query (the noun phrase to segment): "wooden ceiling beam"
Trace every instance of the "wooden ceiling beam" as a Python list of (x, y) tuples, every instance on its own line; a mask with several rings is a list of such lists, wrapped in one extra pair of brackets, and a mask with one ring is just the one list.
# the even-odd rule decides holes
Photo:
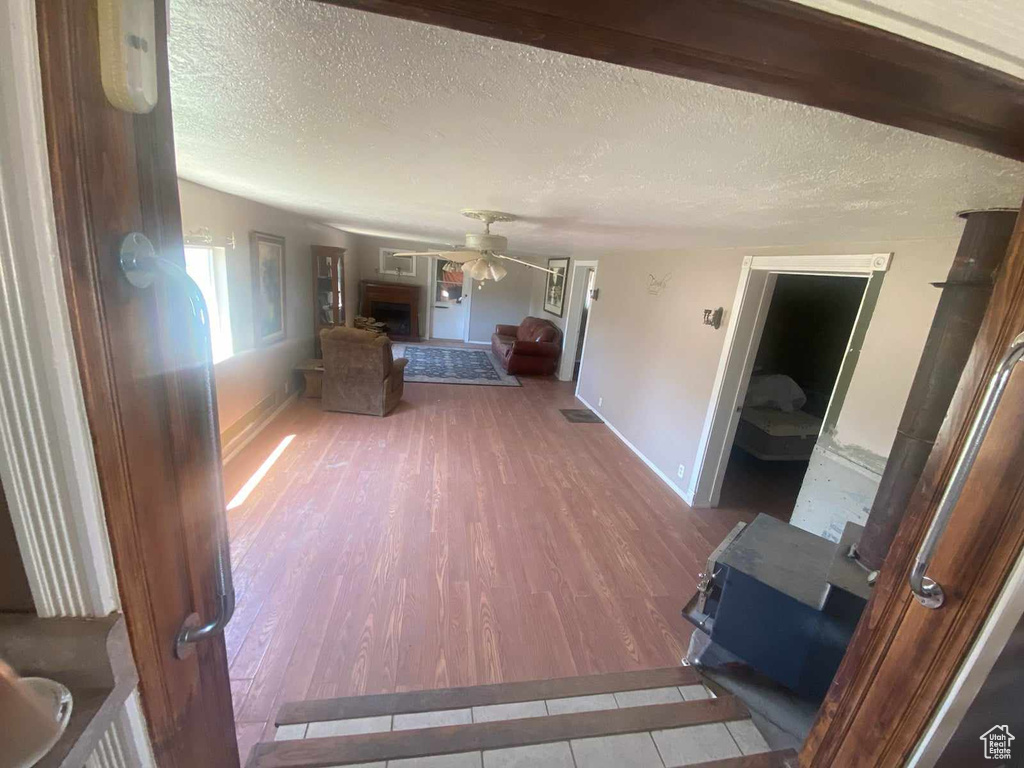
[(1024, 161), (1024, 80), (888, 32), (784, 0), (378, 0), (320, 0), (331, 4), (382, 14), (788, 100), (922, 133)]

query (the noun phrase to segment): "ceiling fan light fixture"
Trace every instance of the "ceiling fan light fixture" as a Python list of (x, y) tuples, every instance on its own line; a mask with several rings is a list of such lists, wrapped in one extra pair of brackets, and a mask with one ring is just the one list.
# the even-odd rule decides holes
[(486, 259), (480, 257), (463, 263), (463, 272), (468, 275), (471, 279), (479, 281), (487, 279), (488, 275), (488, 265)]
[(502, 280), (507, 274), (507, 270), (504, 266), (497, 262), (489, 261), (488, 266), (489, 277), (496, 282)]

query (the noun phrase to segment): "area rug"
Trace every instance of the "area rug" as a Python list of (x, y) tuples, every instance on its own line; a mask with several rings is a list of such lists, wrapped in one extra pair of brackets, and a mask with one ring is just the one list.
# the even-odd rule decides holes
[(473, 349), (410, 345), (394, 349), (395, 357), (404, 357), (409, 360), (404, 376), (405, 382), (420, 383), (435, 383), (515, 387), (521, 386), (519, 380), (505, 372), (489, 349)]
[(603, 421), (599, 416), (589, 409), (559, 409), (569, 423), (603, 423)]

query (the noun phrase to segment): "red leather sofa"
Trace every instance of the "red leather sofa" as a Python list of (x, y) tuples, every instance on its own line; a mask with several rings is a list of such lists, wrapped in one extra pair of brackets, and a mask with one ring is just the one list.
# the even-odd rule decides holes
[(491, 338), (492, 350), (509, 374), (521, 374), (550, 375), (556, 372), (561, 349), (561, 332), (555, 324), (543, 318), (526, 317), (519, 326), (499, 324)]

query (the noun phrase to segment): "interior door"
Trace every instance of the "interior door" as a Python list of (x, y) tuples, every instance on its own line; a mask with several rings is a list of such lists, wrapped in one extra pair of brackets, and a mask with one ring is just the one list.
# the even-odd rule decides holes
[(80, 0), (36, 0), (45, 117), (59, 251), (72, 319), (72, 326), (123, 607), (140, 676), (140, 691), (156, 756), (160, 766), (235, 766), (239, 764), (223, 635), (216, 634), (178, 654), (175, 645), (187, 616), (200, 625), (222, 617), (228, 595), (217, 595), (227, 575), (218, 568), (225, 531), (216, 405), (204, 357), (197, 356), (196, 301), (181, 281), (157, 279), (147, 288), (131, 284), (120, 269), (119, 248), (128, 233), (142, 233), (152, 242), (157, 257), (182, 268), (184, 264), (167, 72), (166, 7), (157, 1), (155, 45), (158, 60), (159, 104), (151, 114), (131, 115), (113, 108), (104, 96), (99, 65), (97, 3)]

